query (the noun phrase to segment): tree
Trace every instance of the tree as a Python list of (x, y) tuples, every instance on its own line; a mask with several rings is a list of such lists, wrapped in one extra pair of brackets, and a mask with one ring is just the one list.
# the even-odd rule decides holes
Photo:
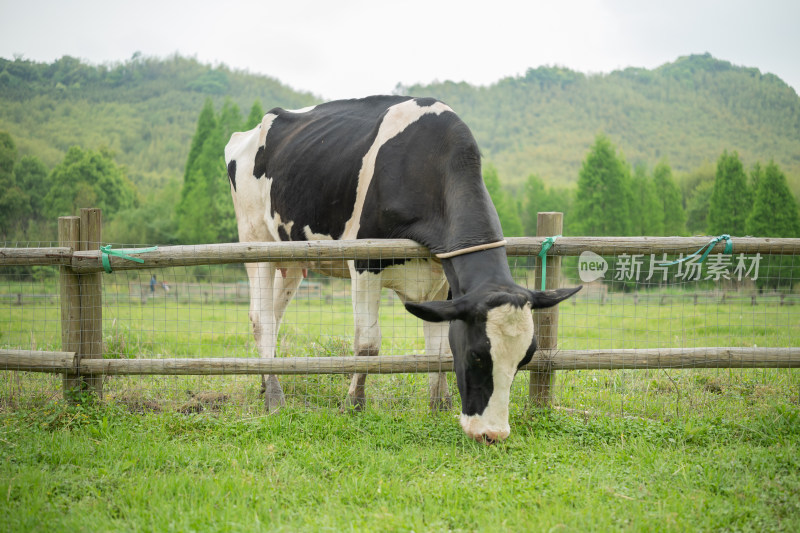
[(741, 235), (746, 235), (746, 223), (752, 207), (750, 194), (747, 182), (747, 178), (737, 152), (729, 154), (726, 149), (718, 160), (714, 186), (709, 205), (708, 224), (708, 230), (711, 234), (718, 235), (722, 234)]
[(521, 218), (525, 235), (536, 235), (538, 212), (543, 212), (547, 210), (546, 206), (548, 202), (547, 193), (543, 180), (532, 173), (526, 181), (523, 193), (523, 207), (521, 211)]
[(681, 179), (681, 187), (686, 216), (686, 228), (690, 234), (708, 234), (708, 214), (710, 197), (713, 191), (716, 170), (713, 163), (708, 162)]
[(230, 193), (230, 187), (224, 162), (224, 148), (232, 132), (240, 130), (242, 126), (240, 113), (238, 107), (228, 100), (223, 106), (218, 118), (215, 115), (212, 102), (208, 99), (200, 114), (197, 127), (187, 161), (180, 201), (176, 207), (176, 215), (178, 238), (185, 243), (227, 242), (236, 240), (236, 221)]
[(218, 118), (217, 123), (223, 143), (223, 149), (233, 133), (244, 129), (242, 119), (241, 112), (239, 108), (230, 98), (226, 98)]
[(265, 113), (259, 100), (255, 100), (252, 106), (249, 114), (246, 120), (245, 119), (244, 129), (248, 130), (252, 129), (261, 123), (265, 114)]
[(30, 199), (31, 213), (33, 218), (38, 219), (43, 219), (44, 201), (51, 187), (51, 182), (48, 178), (49, 171), (43, 162), (34, 156), (23, 156), (17, 164), (15, 168), (15, 175), (16, 181), (28, 195)]
[(106, 148), (96, 151), (83, 149), (75, 145), (69, 149), (62, 162), (54, 168), (48, 180), (53, 184), (43, 201), (45, 213), (53, 219), (59, 216), (76, 214), (79, 208), (88, 207), (98, 207), (102, 209), (105, 217), (111, 218), (120, 210), (137, 205), (137, 191), (126, 176), (124, 170), (114, 162), (112, 154)]
[(766, 167), (758, 180), (758, 187), (755, 193), (755, 198), (752, 211), (747, 221), (747, 233), (754, 236), (763, 237), (776, 237), (793, 238), (800, 237), (800, 219), (797, 202), (789, 189), (785, 175), (772, 160)]
[(677, 236), (684, 235), (686, 230), (686, 213), (683, 207), (680, 189), (675, 182), (672, 176), (672, 172), (670, 167), (665, 161), (661, 161), (656, 166), (653, 172), (653, 184), (656, 198), (659, 203), (658, 208), (663, 214), (663, 228), (660, 235), (671, 236)]
[(18, 156), (16, 145), (12, 137), (8, 132), (2, 131), (0, 134), (0, 185), (5, 186), (11, 178), (16, 160)]
[(636, 165), (632, 179), (631, 186), (633, 201), (630, 207), (632, 228), (633, 234), (643, 236), (662, 235), (664, 227), (664, 213), (658, 197), (654, 183), (647, 174), (644, 165)]
[(615, 148), (607, 137), (601, 134), (596, 137), (595, 143), (590, 150), (579, 174), (574, 213), (580, 234), (595, 236), (620, 235), (630, 235), (631, 231), (630, 209), (631, 193), (629, 169), (622, 159), (617, 156)]
[(483, 178), (490, 196), (499, 216), (504, 236), (511, 237), (523, 235), (523, 229), (517, 206), (513, 200), (502, 188), (496, 168), (490, 164), (483, 167)]
[(751, 170), (750, 177), (750, 190), (754, 197), (757, 193), (759, 186), (760, 181), (763, 176), (764, 170), (761, 166), (760, 162), (756, 162), (753, 166)]
[[(793, 238), (800, 237), (800, 219), (797, 202), (789, 189), (785, 175), (772, 160), (764, 169), (757, 165), (759, 171), (757, 181), (758, 187), (754, 193), (754, 202), (752, 211), (747, 221), (747, 233), (759, 237), (776, 237)], [(762, 259), (762, 267), (756, 284), (761, 289), (767, 288), (790, 287), (800, 278), (800, 267), (793, 256), (768, 255)]]
[(537, 235), (538, 213), (556, 211), (564, 213), (564, 233), (567, 234), (573, 220), (570, 214), (572, 203), (571, 189), (546, 187), (542, 179), (532, 173), (526, 181), (523, 191), (522, 203), (520, 214), (525, 235)]
[(28, 195), (17, 185), (14, 172), (14, 168), (18, 154), (16, 146), (11, 135), (6, 132), (0, 132), (0, 236), (5, 240), (18, 230), (21, 218), (27, 215), (30, 208)]
[(131, 245), (172, 244), (178, 244), (176, 225), (174, 214), (174, 206), (180, 197), (181, 187), (180, 181), (176, 178), (169, 181), (164, 188), (150, 193), (140, 206), (122, 210), (105, 226), (103, 232), (107, 241)]
[[(199, 157), (205, 142), (212, 134), (217, 127), (213, 102), (209, 97), (205, 102), (198, 119), (196, 129), (191, 144), (184, 171), (184, 186), (186, 186), (187, 180), (191, 172), (196, 161)], [(188, 190), (182, 193), (183, 196)]]

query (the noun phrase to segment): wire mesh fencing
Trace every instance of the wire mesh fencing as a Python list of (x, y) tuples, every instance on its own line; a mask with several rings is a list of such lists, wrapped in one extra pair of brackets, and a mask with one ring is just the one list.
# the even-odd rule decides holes
[[(800, 261), (794, 253), (795, 239), (786, 250), (771, 242), (769, 251), (725, 253), (716, 249), (703, 258), (665, 246), (655, 252), (635, 251), (630, 243), (614, 242), (555, 245), (550, 253), (561, 258), (558, 286), (585, 285), (582, 291), (558, 307), (557, 348), (547, 354), (556, 369), (550, 393), (550, 405), (588, 415), (606, 414), (660, 418), (700, 414), (715, 417), (762, 410), (780, 401), (799, 401), (800, 373), (796, 368), (800, 344)], [(99, 340), (100, 360), (92, 364), (130, 364), (121, 376), (109, 371), (92, 375), (105, 398), (138, 412), (229, 413), (242, 417), (265, 414), (261, 375), (242, 370), (242, 363), (260, 359), (251, 321), (251, 282), (242, 263), (219, 258), (243, 245), (180, 247), (194, 264), (167, 267), (153, 253), (144, 265), (124, 265), (125, 259), (112, 259), (113, 272), (100, 275), (103, 296), (95, 301), (101, 313), (85, 312), (102, 318), (88, 325)], [(361, 298), (348, 277), (355, 266), (351, 258), (323, 257), (311, 247), (300, 258), (311, 270), (296, 268), (284, 258), (273, 271), (278, 280), (297, 275), (303, 278), (281, 321), (275, 348), (277, 358), (292, 362), (278, 378), (289, 408), (347, 410), (352, 377), (347, 361), (354, 358), (355, 328), (361, 320), (352, 302)], [(64, 328), (65, 284), (70, 283), (50, 260), (0, 267), (0, 349), (10, 352), (67, 352)], [(402, 299), (387, 287), (380, 291), (380, 356), (365, 383), (368, 410), (429, 409), (430, 365), (410, 373), (396, 370), (392, 358), (429, 355), (437, 340), (426, 342), (424, 323), (404, 310)], [(70, 373), (17, 372), (13, 357), (0, 365), (0, 402), (4, 408), (61, 396)], [(441, 276), (441, 265), (401, 251), (373, 253), (363, 266), (383, 271), (383, 284), (397, 288), (429, 286), (432, 276)], [(509, 244), (509, 267), (517, 284), (539, 290), (541, 259), (537, 258), (543, 240), (518, 240)], [(512, 386), (512, 409), (526, 406), (529, 396), (528, 371), (521, 371)], [(460, 405), (453, 373), (444, 373), (456, 413)], [(146, 363), (159, 363), (174, 375), (160, 374)], [(216, 362), (212, 371), (197, 361)]]

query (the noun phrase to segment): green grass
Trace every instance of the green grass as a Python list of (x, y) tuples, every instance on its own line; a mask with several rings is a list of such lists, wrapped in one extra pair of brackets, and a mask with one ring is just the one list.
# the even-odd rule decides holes
[[(256, 376), (114, 377), (104, 382), (105, 402), (70, 405), (61, 400), (61, 376), (0, 371), (0, 530), (183, 531), (446, 531), (498, 530), (503, 531), (797, 531), (800, 527), (800, 372), (796, 369), (718, 369), (620, 370), (557, 372), (553, 411), (527, 409), (527, 375), (518, 375), (512, 390), (510, 438), (489, 448), (464, 437), (454, 412), (431, 415), (427, 409), (427, 376), (411, 374), (369, 376), (367, 410), (359, 414), (338, 413), (348, 385), (347, 375), (281, 377), (289, 406), (275, 415), (264, 416)], [(616, 295), (609, 301), (585, 299), (560, 305), (560, 346), (564, 349), (669, 347), (674, 346), (799, 346), (800, 306), (783, 306), (764, 300), (752, 307), (749, 300), (707, 301), (674, 298), (662, 306), (659, 299)], [(245, 305), (226, 301), (186, 302), (158, 296), (144, 303), (106, 286), (104, 329), (105, 357), (255, 357)], [(280, 340), (281, 352), (293, 356), (350, 355), (352, 320), (349, 302), (335, 299), (329, 303), (297, 299), (288, 310)], [(37, 349), (60, 348), (59, 303), (43, 299), (25, 306), (0, 306), (0, 346)], [(421, 325), (395, 302), (382, 306), (383, 354), (422, 353)]]
[(465, 439), (451, 414), (433, 415), (421, 411), (377, 412), (343, 416), (327, 410), (287, 409), (275, 415), (252, 418), (174, 414), (132, 414), (117, 404), (68, 406), (60, 402), (30, 402), (0, 413), (0, 512), (5, 530), (178, 531), (474, 531), (611, 531), (796, 531), (800, 525), (800, 409), (783, 402), (756, 416), (708, 421), (658, 421), (612, 417), (580, 419), (556, 412), (512, 410), (512, 438), (490, 448)]

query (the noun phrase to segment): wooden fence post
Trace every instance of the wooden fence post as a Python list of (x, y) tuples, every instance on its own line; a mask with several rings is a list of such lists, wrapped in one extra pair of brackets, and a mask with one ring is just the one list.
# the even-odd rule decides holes
[[(59, 278), (60, 294), (62, 351), (79, 353), (81, 341), (80, 321), (81, 317), (80, 284), (79, 276), (69, 266), (61, 266)], [(68, 216), (58, 218), (58, 233), (59, 247), (69, 247), (76, 251), (80, 249), (80, 218), (75, 216)], [(72, 373), (65, 373), (63, 377), (63, 390), (64, 398), (70, 400), (73, 390), (79, 390), (83, 387), (79, 375)]]
[[(543, 358), (546, 350), (556, 349), (557, 344), (558, 306), (546, 309), (539, 309), (534, 312), (534, 324), (538, 345), (534, 358)], [(552, 383), (556, 373), (548, 368), (540, 371), (531, 371), (530, 375), (529, 398), (532, 403), (540, 407), (549, 407), (552, 399)], [(563, 229), (563, 213), (557, 212), (540, 212), (537, 216), (537, 237), (553, 237), (561, 234)], [(548, 254), (546, 265), (545, 286), (547, 290), (558, 288), (561, 268), (561, 257)], [(542, 261), (538, 260), (535, 272), (535, 290), (541, 289), (542, 267)]]
[[(62, 350), (68, 352), (76, 352), (81, 359), (102, 358), (102, 273), (76, 274), (69, 266), (61, 266), (60, 272), (61, 321), (62, 327)], [(98, 249), (102, 239), (101, 209), (81, 209), (80, 216), (59, 217), (59, 245), (71, 247), (75, 251), (85, 251)], [(73, 373), (65, 373), (63, 383), (64, 399), (73, 399), (75, 391), (87, 390), (96, 394), (98, 398), (102, 398), (102, 376), (83, 376)]]
[[(98, 359), (103, 357), (102, 306), (102, 272), (84, 274), (80, 275), (81, 299), (81, 359)], [(80, 246), (82, 251), (91, 251), (99, 249), (102, 242), (102, 213), (100, 208), (81, 208), (80, 213)], [(98, 398), (103, 398), (103, 375), (84, 377), (89, 390), (95, 392)]]

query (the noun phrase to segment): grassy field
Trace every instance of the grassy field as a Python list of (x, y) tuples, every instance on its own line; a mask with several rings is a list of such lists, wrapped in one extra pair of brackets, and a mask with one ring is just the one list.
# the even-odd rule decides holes
[(398, 531), (797, 531), (800, 526), (800, 409), (785, 402), (750, 417), (723, 418), (712, 421), (658, 421), (612, 417), (578, 419), (559, 412), (514, 410), (511, 423), (515, 433), (505, 442), (488, 448), (465, 439), (451, 414), (433, 415), (414, 410), (340, 415), (328, 410), (287, 409), (276, 415), (248, 419), (171, 413), (134, 414), (120, 406), (31, 402), (0, 413), (0, 513), (5, 531)]
[[(742, 370), (698, 369), (637, 371), (559, 371), (554, 392), (556, 410), (536, 410), (526, 406), (527, 376), (517, 376), (512, 393), (510, 439), (489, 448), (464, 438), (453, 413), (428, 413), (425, 375), (373, 375), (367, 383), (371, 402), (362, 414), (340, 414), (338, 409), (347, 388), (347, 376), (299, 376), (282, 378), (289, 406), (275, 415), (263, 415), (256, 376), (107, 378), (104, 403), (85, 398), (74, 406), (60, 400), (61, 377), (0, 371), (0, 530), (183, 531), (470, 531), (477, 530), (522, 531), (800, 531), (800, 371), (785, 369)], [(780, 306), (776, 300), (708, 299), (698, 302), (677, 294), (578, 299), (560, 307), (559, 340), (563, 349), (692, 346), (800, 346), (800, 306)], [(144, 302), (110, 285), (105, 294), (104, 335), (106, 357), (254, 356), (245, 304), (223, 301), (190, 302), (161, 294)], [(352, 319), (348, 300), (329, 297), (329, 301), (298, 300), (289, 308), (280, 340), (282, 353), (298, 356), (349, 355)], [(0, 346), (21, 348), (59, 349), (59, 302), (43, 297), (22, 306), (0, 305)], [(382, 306), (383, 353), (420, 353), (423, 348), (420, 324), (393, 300)], [(31, 294), (50, 292), (46, 288), (26, 289)]]

